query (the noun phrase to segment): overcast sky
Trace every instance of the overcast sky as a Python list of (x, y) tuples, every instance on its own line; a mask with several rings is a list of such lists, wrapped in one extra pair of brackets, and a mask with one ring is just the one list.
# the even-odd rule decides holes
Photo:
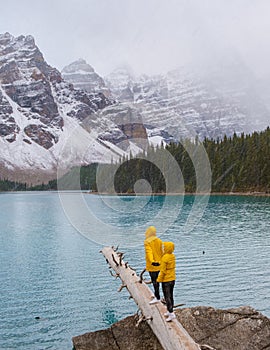
[(86, 59), (101, 75), (107, 74), (115, 67), (124, 63), (130, 64), (136, 72), (154, 73), (167, 71), (173, 68), (193, 62), (199, 63), (204, 62), (219, 61), (223, 56), (237, 55), (250, 67), (256, 76), (270, 75), (270, 0), (0, 0), (0, 33), (7, 31), (16, 36), (23, 34), (32, 34), (35, 38), (36, 42), (49, 64), (61, 70), (64, 66), (81, 57)]

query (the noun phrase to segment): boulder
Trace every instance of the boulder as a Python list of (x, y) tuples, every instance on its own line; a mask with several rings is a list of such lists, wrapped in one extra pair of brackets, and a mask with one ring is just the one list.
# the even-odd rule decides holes
[[(201, 350), (270, 350), (270, 319), (254, 309), (248, 306), (244, 306), (225, 310), (221, 309), (216, 309), (212, 307), (199, 306), (197, 307), (187, 308), (176, 310), (177, 318), (195, 341), (201, 346)], [(72, 339), (75, 350), (138, 350), (163, 350), (157, 339), (146, 322), (141, 322), (137, 328), (138, 315), (134, 315), (126, 318), (112, 325), (110, 328), (77, 336)]]

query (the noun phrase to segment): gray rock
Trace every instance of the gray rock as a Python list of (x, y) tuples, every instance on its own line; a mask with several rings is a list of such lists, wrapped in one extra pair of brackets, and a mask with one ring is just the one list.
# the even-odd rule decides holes
[(1, 83), (0, 96), (0, 136), (11, 142), (16, 141), (16, 136), (20, 130), (14, 119), (13, 114), (17, 112), (12, 108), (7, 98), (17, 105), (19, 112), (29, 120), (29, 125), (22, 129), (28, 137), (33, 141), (46, 149), (51, 148), (58, 140), (62, 130), (64, 123), (61, 110), (65, 110), (68, 115), (76, 119), (80, 122), (94, 114), (97, 111), (104, 108), (112, 103), (100, 92), (87, 93), (87, 91), (75, 90), (72, 84), (64, 81), (59, 71), (47, 64), (43, 57), (32, 36), (24, 36), (14, 37), (8, 33), (0, 35), (0, 79)]
[(122, 350), (163, 350), (158, 340), (152, 332), (151, 328), (146, 323), (142, 323), (136, 328), (137, 316), (130, 316), (116, 323), (109, 328), (108, 329), (89, 333), (79, 336), (73, 338), (73, 343), (75, 350)]
[(111, 122), (111, 125), (116, 125), (117, 129), (110, 128), (108, 124), (106, 131), (99, 134), (100, 139), (109, 141), (113, 143), (122, 149), (126, 149), (128, 146), (130, 141), (134, 142), (136, 145), (142, 149), (146, 149), (148, 145), (148, 138), (146, 129), (141, 116), (137, 109), (125, 104), (117, 104), (105, 109), (100, 112), (100, 118)]
[[(195, 341), (200, 345), (202, 350), (270, 350), (270, 319), (248, 306), (224, 310), (208, 307), (201, 306), (197, 307), (180, 309), (176, 311), (177, 318)], [(75, 350), (134, 350), (132, 349), (162, 350), (161, 346), (153, 333), (147, 323), (140, 323), (139, 327), (136, 328), (137, 316), (130, 316), (114, 324), (110, 328), (77, 336), (72, 339)]]

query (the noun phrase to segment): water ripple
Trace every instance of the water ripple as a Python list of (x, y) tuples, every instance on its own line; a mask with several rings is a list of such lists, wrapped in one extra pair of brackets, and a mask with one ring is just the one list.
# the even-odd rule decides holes
[[(124, 290), (120, 295), (116, 292), (120, 282), (111, 278), (103, 258), (99, 253), (100, 246), (87, 240), (76, 232), (65, 217), (56, 194), (45, 193), (35, 194), (20, 194), (0, 195), (1, 212), (0, 255), (1, 260), (0, 283), (0, 332), (2, 349), (37, 350), (53, 349), (57, 350), (72, 349), (71, 338), (78, 334), (103, 328), (137, 310), (133, 301), (128, 300), (128, 293)], [(175, 290), (176, 303), (184, 303), (188, 306), (207, 305), (223, 308), (250, 304), (270, 317), (269, 275), (270, 271), (269, 257), (270, 249), (270, 200), (266, 198), (216, 196), (211, 199), (203, 218), (192, 232), (184, 234), (181, 230), (191, 208), (192, 198), (187, 198), (179, 218), (164, 235), (161, 239), (174, 241), (177, 260), (177, 280)], [(140, 272), (144, 267), (143, 241), (140, 247), (125, 249), (128, 262)], [(150, 216), (158, 210), (162, 202), (157, 197), (149, 210), (143, 213), (144, 217)], [(133, 223), (139, 214), (136, 212), (136, 218), (128, 217), (125, 222), (131, 233)], [(108, 220), (117, 224), (118, 217), (114, 214)]]

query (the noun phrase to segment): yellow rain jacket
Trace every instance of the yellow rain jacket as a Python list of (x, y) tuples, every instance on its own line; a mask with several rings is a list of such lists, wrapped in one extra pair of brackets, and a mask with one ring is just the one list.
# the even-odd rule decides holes
[(149, 226), (145, 233), (145, 239), (144, 244), (145, 250), (146, 270), (151, 272), (158, 271), (160, 270), (160, 266), (153, 266), (151, 262), (155, 262), (160, 263), (163, 253), (162, 245), (162, 241), (156, 236), (156, 228), (153, 226)]
[(165, 242), (163, 243), (164, 249), (164, 254), (161, 260), (160, 271), (157, 280), (157, 282), (168, 282), (173, 281), (176, 279), (175, 266), (176, 268), (175, 255), (173, 254), (174, 248), (174, 243), (172, 242)]

